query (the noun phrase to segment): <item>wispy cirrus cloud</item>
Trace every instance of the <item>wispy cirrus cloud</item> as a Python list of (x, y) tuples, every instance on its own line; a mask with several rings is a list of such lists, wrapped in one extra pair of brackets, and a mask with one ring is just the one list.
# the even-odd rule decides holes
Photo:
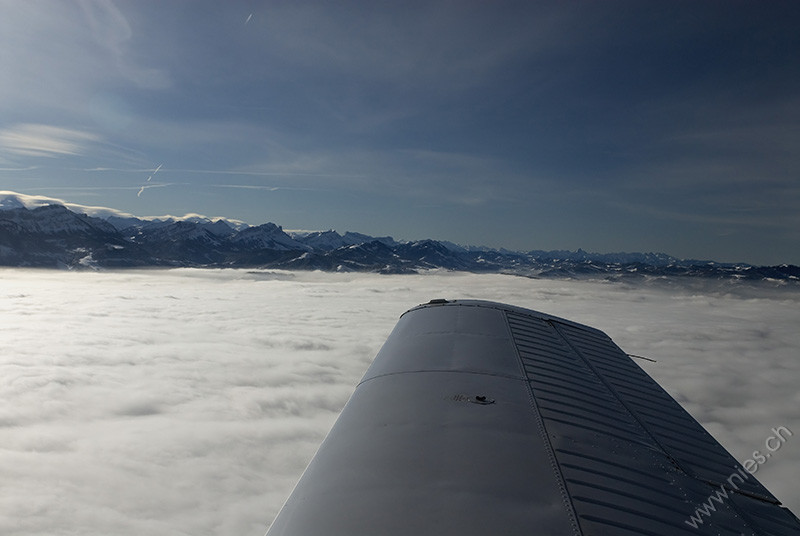
[(92, 133), (86, 131), (43, 124), (27, 123), (21, 123), (0, 130), (0, 151), (22, 156), (44, 157), (77, 156), (84, 154), (90, 145), (101, 141), (99, 137)]
[(125, 79), (145, 89), (164, 89), (171, 85), (170, 77), (165, 71), (141, 65), (133, 59), (130, 53), (130, 42), (133, 37), (134, 33), (126, 15), (111, 0), (84, 0), (79, 3), (85, 18), (83, 23), (89, 27), (97, 45), (97, 50), (109, 55), (119, 75)]
[(247, 190), (276, 191), (287, 190), (300, 191), (308, 191), (319, 190), (316, 188), (288, 187), (281, 186), (259, 185), (231, 184), (215, 184), (211, 187), (218, 188), (241, 189)]
[(25, 167), (4, 167), (0, 168), (0, 172), (14, 172), (31, 171), (38, 168), (36, 167), (38, 166), (27, 166)]

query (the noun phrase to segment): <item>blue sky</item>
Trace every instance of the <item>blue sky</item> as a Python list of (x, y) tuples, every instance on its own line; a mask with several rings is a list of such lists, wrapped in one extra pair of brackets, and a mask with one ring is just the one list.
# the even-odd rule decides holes
[(515, 249), (584, 249), (594, 251), (661, 251), (681, 257), (770, 264), (800, 262), (800, 8), (797, 2), (433, 2), (22, 2), (0, 1), (0, 189), (119, 209), (142, 216), (193, 213), (241, 219), (253, 225), (271, 221), (290, 229), (338, 229), (406, 239), (432, 238)]

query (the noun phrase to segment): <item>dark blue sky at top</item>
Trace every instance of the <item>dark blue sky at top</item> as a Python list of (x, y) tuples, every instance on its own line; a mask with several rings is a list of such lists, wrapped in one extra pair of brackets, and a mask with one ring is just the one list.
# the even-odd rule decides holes
[(193, 212), (244, 220), (254, 225), (271, 220), (287, 228), (352, 230), (404, 239), (433, 238), (516, 249), (583, 249), (597, 251), (663, 251), (677, 256), (758, 263), (800, 262), (800, 31), (800, 4), (793, 2), (113, 2), (7, 2), (0, 3), (0, 189), (55, 197), (82, 204), (106, 206), (144, 216)]

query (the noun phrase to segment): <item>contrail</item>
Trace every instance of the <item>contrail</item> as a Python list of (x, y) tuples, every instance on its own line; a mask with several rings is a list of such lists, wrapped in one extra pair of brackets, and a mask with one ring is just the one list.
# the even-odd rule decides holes
[(163, 164), (164, 163), (160, 164), (154, 169), (149, 177), (148, 176), (147, 182), (149, 182), (151, 181), (153, 176), (160, 170), (163, 165)]
[(140, 197), (143, 192), (148, 189), (179, 185), (188, 185), (185, 183), (165, 183), (161, 184), (141, 185), (136, 197)]

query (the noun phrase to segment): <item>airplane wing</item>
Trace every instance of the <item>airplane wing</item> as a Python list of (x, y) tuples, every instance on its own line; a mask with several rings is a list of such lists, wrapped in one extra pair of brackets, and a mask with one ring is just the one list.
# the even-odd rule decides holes
[[(594, 535), (631, 536), (708, 535), (729, 536), (800, 535), (800, 523), (748, 470), (757, 469), (758, 459), (743, 467), (697, 422), (604, 333), (596, 329), (542, 313), (494, 302), (435, 300), (404, 313), (267, 533), (271, 536), (535, 535), (539, 536)], [(783, 441), (793, 433), (786, 428), (773, 430)]]

